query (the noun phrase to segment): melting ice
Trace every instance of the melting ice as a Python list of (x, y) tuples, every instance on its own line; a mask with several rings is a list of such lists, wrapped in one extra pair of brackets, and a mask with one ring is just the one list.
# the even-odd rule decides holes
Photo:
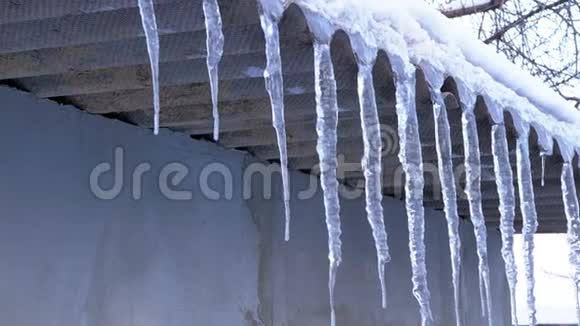
[(273, 17), (276, 13), (270, 13), (261, 8), (260, 19), (266, 42), (266, 46), (267, 66), (264, 72), (266, 87), (270, 97), (272, 112), (273, 125), (276, 131), (278, 145), (279, 149), (283, 184), (283, 190), (285, 209), (285, 240), (289, 242), (290, 236), (290, 197), (288, 165), (287, 144), (285, 124), (284, 101), (284, 93), (283, 78), (281, 62), (278, 18)]
[[(396, 96), (400, 149), (400, 159), (407, 177), (405, 187), (413, 286), (413, 293), (420, 306), (422, 325), (427, 325), (432, 319), (427, 279), (423, 198), (423, 165), (415, 102), (415, 82), (414, 67), (404, 60), (391, 60), (396, 77)], [(337, 173), (337, 136), (338, 110), (335, 78), (330, 51), (330, 37), (320, 38), (316, 30), (326, 23), (309, 18), (309, 24), (317, 39), (314, 43), (317, 126), (317, 151), (320, 161), (329, 249), (329, 288), (332, 326), (336, 323), (334, 309), (334, 288), (337, 269), (341, 262), (341, 233)], [(377, 253), (379, 278), (381, 282), (383, 305), (387, 304), (384, 277), (384, 264), (390, 259), (381, 203), (381, 147), (380, 130), (372, 78), (372, 62), (359, 61), (359, 94), (364, 145), (363, 165), (366, 182), (366, 195), (368, 219), (372, 227)], [(481, 166), (476, 122), (474, 114), (475, 94), (461, 94), (467, 104), (462, 115), (468, 199), (476, 240), (479, 263), (480, 294), (483, 311), (491, 326), (492, 317), (486, 229), (481, 196)], [(267, 66), (264, 74), (272, 108), (272, 116), (279, 147), (282, 169), (286, 215), (285, 239), (289, 238), (290, 211), (289, 206), (290, 195), (287, 165), (287, 152), (284, 116), (284, 93), (280, 51), (278, 24), (283, 8), (283, 2), (275, 0), (262, 0), (277, 11), (261, 9), (260, 16), (266, 42)], [(440, 174), (443, 191), (451, 254), (456, 317), (459, 326), (459, 272), (461, 268), (460, 243), (458, 232), (458, 217), (449, 125), (441, 93), (435, 87), (431, 94), (435, 105), (436, 135)], [(512, 306), (512, 321), (517, 324), (514, 291), (516, 283), (516, 269), (514, 264), (513, 245), (515, 198), (504, 124), (495, 124), (492, 131), (492, 145), (495, 173), (500, 203), (502, 242), (502, 255), (505, 262)], [(518, 179), (524, 227), (526, 274), (528, 286), (528, 305), (533, 326), (535, 323), (535, 306), (533, 292), (533, 239), (537, 225), (527, 137), (518, 137)], [(207, 63), (211, 87), (214, 121), (214, 139), (219, 137), (218, 90), (218, 65), (222, 57), (224, 44), (221, 19), (217, 0), (204, 0), (203, 4), (207, 33)], [(571, 162), (566, 162), (562, 172), (562, 187), (569, 229), (568, 233), (571, 249), (570, 259), (575, 267), (575, 285), (580, 288), (580, 220)], [(155, 116), (155, 134), (159, 127), (159, 43), (152, 0), (138, 0), (146, 37), (152, 72)], [(311, 1), (312, 8), (323, 8), (323, 1)], [(542, 156), (542, 185), (545, 164)]]
[(326, 214), (326, 221), (328, 232), (329, 259), (330, 263), (329, 272), (329, 287), (331, 312), (331, 325), (335, 326), (334, 295), (334, 288), (337, 269), (341, 262), (341, 242), (340, 237), (341, 233), (340, 210), (338, 193), (337, 168), (337, 137), (338, 109), (336, 89), (336, 82), (331, 58), (330, 45), (316, 40), (314, 46), (315, 68), (315, 84), (316, 96), (317, 128), (318, 139), (317, 150), (320, 162), (322, 188), (324, 193), (324, 202)]
[(567, 220), (568, 228), (567, 237), (570, 248), (569, 257), (570, 263), (573, 269), (573, 277), (576, 293), (577, 319), (580, 326), (580, 216), (578, 199), (576, 189), (574, 174), (574, 169), (570, 159), (563, 164), (561, 178), (563, 199), (565, 207), (565, 213)]
[(377, 254), (378, 271), (381, 286), (382, 300), (382, 307), (386, 309), (386, 286), (384, 272), (385, 264), (390, 261), (390, 257), (389, 250), (384, 222), (382, 203), (382, 149), (381, 133), (373, 83), (373, 78), (372, 71), (376, 56), (376, 50), (374, 56), (370, 62), (360, 62), (358, 76), (358, 88), (362, 129), (364, 146), (364, 156), (362, 162), (362, 166), (365, 178), (366, 208), (368, 220), (372, 228)]
[(157, 135), (159, 131), (159, 116), (160, 110), (159, 87), (159, 39), (154, 7), (153, 0), (139, 0), (138, 4), (139, 6), (142, 23), (146, 38), (148, 52), (150, 61), (153, 90), (154, 120), (154, 133)]
[(430, 293), (428, 288), (426, 263), (425, 236), (425, 226), (423, 200), (424, 185), (422, 152), (416, 110), (415, 96), (416, 92), (415, 88), (416, 80), (414, 67), (407, 63), (399, 63), (393, 60), (393, 68), (395, 72), (396, 102), (400, 148), (399, 157), (406, 175), (405, 187), (406, 205), (408, 218), (409, 244), (412, 273), (413, 293), (420, 306), (422, 325), (426, 326), (433, 319), (430, 304)]
[(480, 295), (482, 307), (482, 314), (487, 315), (488, 325), (492, 326), (492, 312), (489, 265), (488, 261), (487, 242), (487, 231), (483, 212), (481, 196), (481, 168), (479, 142), (477, 126), (474, 113), (475, 97), (472, 93), (464, 92), (461, 95), (463, 104), (462, 128), (464, 143), (466, 178), (466, 193), (469, 203), (470, 216), (474, 229), (479, 262)]
[(505, 270), (509, 288), (510, 296), (512, 320), (512, 325), (518, 325), (516, 299), (516, 295), (517, 271), (515, 262), (513, 245), (514, 241), (515, 199), (515, 193), (513, 183), (513, 176), (509, 156), (509, 151), (506, 134), (506, 129), (504, 124), (495, 124), (492, 128), (492, 150), (494, 161), (494, 170), (496, 179), (497, 191), (499, 196), (500, 226), (500, 230), (502, 238), (502, 255), (505, 265)]
[(533, 255), (534, 247), (534, 236), (538, 226), (537, 219), (537, 214), (534, 200), (534, 193), (530, 160), (529, 155), (529, 126), (520, 128), (517, 140), (517, 163), (518, 185), (520, 200), (520, 207), (523, 219), (523, 230), (522, 230), (524, 245), (524, 258), (525, 272), (527, 287), (527, 302), (529, 325), (534, 326), (537, 324), (534, 290), (535, 281), (534, 274), (534, 259)]
[(214, 124), (213, 136), (216, 141), (219, 139), (219, 123), (220, 123), (218, 107), (219, 95), (219, 80), (218, 67), (223, 54), (224, 40), (220, 10), (217, 0), (203, 0), (203, 13), (204, 11), (207, 39), (206, 43), (207, 53), (207, 67), (210, 83)]
[(439, 165), (438, 166), (446, 217), (448, 226), (448, 233), (452, 267), (452, 281), (454, 289), (455, 316), (457, 326), (461, 325), (459, 305), (459, 282), (461, 266), (461, 243), (459, 233), (459, 219), (457, 207), (457, 195), (452, 156), (452, 144), (449, 121), (448, 122), (447, 112), (442, 95), (440, 91), (441, 84), (431, 80), (431, 95), (434, 105), (434, 112), (436, 140), (436, 146)]

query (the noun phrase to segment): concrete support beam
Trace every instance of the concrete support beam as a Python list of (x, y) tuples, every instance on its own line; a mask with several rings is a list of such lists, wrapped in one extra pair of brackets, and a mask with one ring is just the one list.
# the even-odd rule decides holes
[[(138, 65), (69, 73), (56, 75), (30, 77), (18, 80), (19, 84), (38, 96), (47, 98), (51, 97), (70, 96), (150, 88), (151, 84), (149, 63)], [(160, 64), (160, 86), (168, 86), (208, 83), (209, 81), (205, 57), (201, 59), (166, 62)], [(220, 65), (220, 81), (239, 80), (249, 78), (261, 78), (263, 74), (263, 68), (266, 60), (263, 51), (254, 53), (224, 57)], [(289, 50), (283, 60), (283, 72), (287, 76), (309, 72), (313, 71), (313, 51), (309, 48)]]
[[(152, 107), (152, 101), (151, 88), (134, 90), (102, 93), (83, 96), (72, 96), (67, 98), (70, 102), (90, 112), (95, 113), (127, 112)], [(211, 98), (208, 84), (196, 84), (192, 85), (185, 85), (162, 87), (160, 91), (160, 98), (162, 107), (207, 104), (211, 104)], [(220, 83), (220, 100), (228, 102), (268, 98), (263, 77), (250, 78), (252, 79), (224, 81)], [(305, 93), (314, 92), (314, 79), (313, 72), (291, 75), (285, 81), (285, 89), (300, 87)], [(339, 84), (339, 90), (356, 90), (356, 79), (348, 83)], [(352, 71), (341, 72), (337, 70), (337, 75), (343, 73), (351, 75)]]
[[(345, 154), (355, 154), (362, 158), (363, 148), (362, 136), (357, 136), (346, 138), (339, 138), (338, 144), (337, 155)], [(288, 152), (289, 158), (305, 158), (312, 157), (317, 155), (316, 148), (316, 140), (312, 141), (309, 141), (293, 143), (288, 146)], [(277, 146), (271, 145), (264, 146), (257, 146), (248, 148), (249, 151), (257, 156), (257, 157), (268, 160), (274, 159), (278, 159), (279, 155)], [(389, 151), (383, 155), (385, 161), (388, 162), (387, 158), (392, 158), (397, 157), (398, 153)], [(425, 143), (422, 147), (429, 147), (435, 144)], [(425, 159), (433, 159), (428, 154)]]
[[(256, 128), (235, 132), (224, 133), (220, 138), (220, 143), (227, 147), (232, 148), (273, 145), (277, 144), (275, 129), (271, 125), (266, 128)], [(316, 131), (316, 117), (312, 115), (312, 119), (306, 122), (296, 121), (298, 122), (290, 121), (286, 124), (287, 138), (288, 143), (311, 141), (315, 141), (318, 137)], [(339, 117), (338, 134), (338, 138), (362, 137), (360, 117), (353, 111), (348, 117), (344, 115)], [(396, 115), (386, 115), (381, 119), (383, 123), (396, 124)]]

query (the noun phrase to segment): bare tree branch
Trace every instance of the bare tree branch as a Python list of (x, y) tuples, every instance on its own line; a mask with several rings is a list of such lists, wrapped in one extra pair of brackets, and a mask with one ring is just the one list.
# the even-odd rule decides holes
[(491, 0), (487, 3), (456, 9), (450, 10), (443, 10), (442, 13), (446, 16), (450, 18), (455, 18), (470, 15), (477, 13), (481, 13), (497, 9), (501, 7), (504, 4), (505, 0)]
[(550, 10), (556, 7), (568, 2), (568, 0), (560, 0), (548, 5), (541, 4), (535, 9), (520, 17), (516, 20), (510, 23), (494, 33), (492, 36), (487, 38), (484, 42), (488, 44), (504, 36), (507, 32), (513, 28), (518, 26), (532, 17), (546, 10)]
[(561, 96), (577, 108), (580, 109), (580, 54), (580, 0), (478, 0), (479, 5), (469, 6), (470, 0), (424, 0), (431, 3), (449, 17), (465, 17), (460, 18), (471, 24), (473, 30), (483, 42), (494, 45), (497, 51), (502, 53), (512, 62), (542, 80)]
[(544, 268), (541, 268), (542, 272), (543, 272), (548, 275), (554, 277), (558, 278), (572, 281), (573, 280), (571, 276), (570, 275), (566, 275), (550, 271)]
[(572, 96), (564, 96), (563, 94), (563, 98), (569, 101), (575, 102), (575, 105), (574, 105), (577, 109), (580, 108), (580, 97)]

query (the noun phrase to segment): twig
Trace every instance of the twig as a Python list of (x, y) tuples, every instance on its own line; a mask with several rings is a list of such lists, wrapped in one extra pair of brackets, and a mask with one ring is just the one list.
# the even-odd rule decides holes
[(530, 18), (546, 10), (552, 9), (568, 2), (568, 0), (560, 0), (548, 5), (540, 5), (535, 9), (522, 16), (516, 20), (510, 23), (494, 33), (491, 37), (487, 38), (484, 42), (488, 44), (502, 37), (506, 33), (513, 28), (518, 26), (523, 23)]
[(442, 11), (444, 15), (450, 18), (455, 18), (470, 15), (477, 13), (481, 13), (497, 9), (501, 7), (504, 4), (505, 0), (491, 0), (487, 3), (466, 7), (461, 8), (457, 9)]

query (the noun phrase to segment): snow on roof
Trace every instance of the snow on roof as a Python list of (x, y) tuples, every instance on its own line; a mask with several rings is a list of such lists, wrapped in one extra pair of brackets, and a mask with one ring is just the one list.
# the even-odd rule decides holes
[(438, 6), (443, 10), (450, 11), (459, 10), (464, 8), (468, 8), (476, 6), (486, 5), (491, 1), (489, 0), (448, 0), (444, 3), (442, 3)]
[[(361, 39), (367, 47), (385, 50), (391, 58), (395, 57), (408, 61), (417, 66), (441, 74), (441, 80), (447, 76), (451, 76), (473, 94), (483, 96), (494, 120), (500, 122), (503, 118), (503, 109), (508, 110), (516, 117), (522, 118), (524, 124), (531, 124), (545, 141), (542, 145), (546, 148), (551, 140), (547, 133), (558, 140), (563, 155), (572, 155), (574, 148), (580, 148), (580, 112), (543, 83), (517, 67), (489, 46), (480, 41), (471, 33), (469, 28), (449, 19), (421, 0), (364, 0), (289, 0), (308, 12), (307, 16), (315, 16), (331, 23), (336, 30), (344, 30), (353, 39)], [(266, 0), (267, 5), (278, 10), (282, 7), (281, 0)]]

